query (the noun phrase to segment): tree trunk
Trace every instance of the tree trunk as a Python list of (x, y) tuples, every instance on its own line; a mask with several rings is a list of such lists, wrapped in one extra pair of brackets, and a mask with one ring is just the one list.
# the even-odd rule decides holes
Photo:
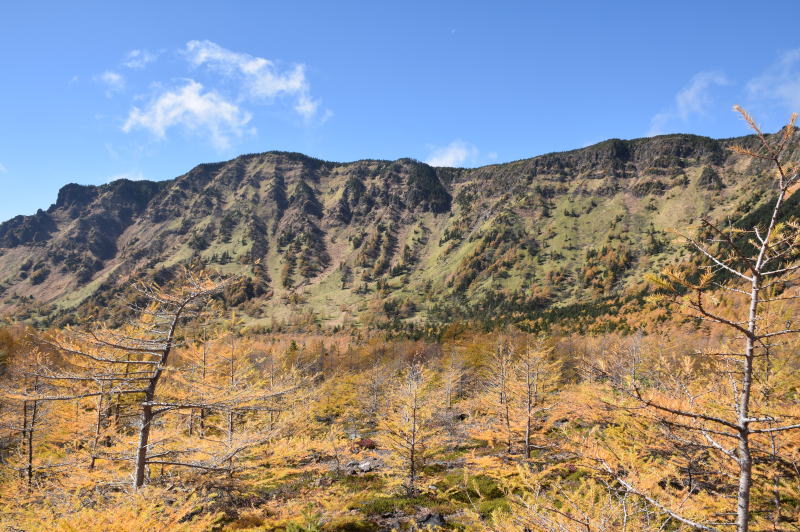
[(739, 427), (738, 446), (739, 480), (737, 496), (737, 517), (736, 522), (737, 532), (749, 532), (749, 516), (750, 496), (752, 481), (752, 460), (749, 441), (750, 431), (749, 425), (750, 421), (749, 407), (752, 384), (755, 342), (757, 324), (759, 296), (761, 280), (759, 273), (754, 270), (751, 291), (751, 299), (749, 309), (748, 328), (749, 334), (746, 339), (745, 354), (742, 371), (742, 387), (739, 400), (739, 416), (738, 423)]
[[(21, 436), (23, 448), (27, 458), (28, 452), (27, 453), (28, 446), (28, 401), (23, 401), (22, 409), (23, 419)], [(23, 472), (20, 470), (20, 477), (23, 477)], [(25, 471), (27, 472), (27, 462)]]
[(737, 532), (748, 532), (749, 528), (749, 513), (752, 467), (752, 460), (749, 445), (749, 435), (746, 431), (741, 433), (739, 437), (738, 456), (740, 470), (739, 479), (739, 484), (737, 498)]
[(505, 410), (504, 415), (505, 421), (505, 425), (507, 437), (507, 450), (508, 454), (511, 454), (513, 450), (513, 438), (510, 420), (510, 407), (508, 394), (504, 393), (504, 403)]
[(101, 393), (98, 397), (96, 410), (96, 418), (94, 436), (92, 446), (92, 450), (89, 468), (90, 471), (94, 469), (97, 457), (97, 448), (99, 444), (100, 435), (102, 427), (103, 409), (102, 411), (103, 405), (102, 384), (101, 387)]
[[(232, 440), (233, 440), (235, 416), (234, 412), (231, 410), (228, 414), (228, 433), (227, 437), (229, 449), (233, 448), (232, 447)], [(228, 475), (231, 476), (233, 475), (233, 458), (231, 457), (228, 461)]]
[[(141, 418), (141, 424), (139, 438), (139, 442), (135, 459), (134, 488), (139, 489), (144, 483), (147, 463), (148, 445), (150, 431), (153, 418), (152, 406), (146, 404), (142, 407)], [(149, 397), (145, 399), (148, 402), (152, 400)]]
[(417, 392), (415, 389), (413, 399), (411, 416), (412, 428), (410, 443), (410, 472), (408, 492), (409, 496), (416, 496), (417, 455), (416, 457), (417, 445)]
[(38, 401), (34, 401), (32, 406), (30, 424), (28, 431), (28, 438), (27, 448), (28, 452), (27, 469), (27, 475), (28, 487), (31, 489), (33, 477), (33, 450), (34, 428), (36, 421), (38, 406)]
[(27, 424), (26, 437), (27, 456), (26, 473), (27, 483), (29, 491), (32, 487), (33, 475), (33, 450), (34, 428), (36, 421), (38, 409), (38, 401), (33, 401), (30, 410), (30, 418)]
[(531, 421), (533, 405), (533, 395), (530, 368), (526, 366), (526, 388), (527, 392), (526, 397), (526, 418), (525, 441), (524, 455), (526, 459), (530, 459), (531, 439), (532, 423)]

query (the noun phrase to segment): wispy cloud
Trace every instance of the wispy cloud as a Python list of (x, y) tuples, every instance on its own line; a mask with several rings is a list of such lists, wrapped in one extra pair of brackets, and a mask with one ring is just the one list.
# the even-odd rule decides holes
[(128, 172), (124, 172), (114, 175), (109, 178), (109, 181), (113, 181), (117, 180), (124, 179), (132, 181), (140, 181), (146, 179), (144, 175), (139, 171), (130, 171)]
[(122, 130), (128, 132), (138, 128), (148, 130), (159, 139), (163, 139), (170, 128), (179, 127), (189, 134), (200, 135), (209, 135), (212, 142), (219, 150), (229, 148), (231, 137), (240, 137), (245, 133), (252, 116), (234, 103), (227, 100), (216, 91), (204, 89), (203, 85), (193, 80), (188, 80), (182, 87), (164, 90), (158, 94), (142, 109), (138, 107), (132, 108)]
[(0, 164), (0, 173), (7, 173), (8, 171), (6, 167), (1, 163)]
[(104, 147), (109, 157), (114, 160), (118, 160), (119, 158), (119, 153), (112, 143), (110, 142), (105, 142)]
[(693, 115), (704, 115), (709, 105), (712, 101), (711, 94), (711, 89), (716, 86), (722, 86), (730, 84), (727, 77), (719, 71), (705, 71), (694, 75), (687, 86), (683, 88), (676, 94), (674, 103), (670, 108), (655, 115), (651, 120), (651, 124), (647, 135), (651, 136), (665, 133), (668, 125), (677, 122), (686, 123)]
[(285, 96), (293, 99), (293, 109), (305, 119), (310, 119), (317, 114), (320, 104), (320, 100), (312, 98), (309, 83), (306, 77), (304, 64), (297, 64), (282, 70), (273, 62), (267, 59), (229, 50), (213, 42), (207, 40), (199, 41), (195, 40), (187, 43), (184, 53), (193, 67), (206, 67), (226, 77), (241, 80), (243, 89), (242, 98), (256, 101)]
[(770, 66), (760, 75), (750, 80), (745, 87), (747, 96), (752, 100), (760, 100), (779, 105), (793, 112), (800, 111), (800, 48), (783, 53), (779, 60)]
[(445, 146), (439, 147), (434, 147), (425, 162), (431, 166), (446, 167), (458, 167), (467, 164), (473, 164), (477, 161), (478, 151), (475, 146), (461, 140), (454, 140)]
[(106, 97), (112, 97), (113, 93), (122, 91), (125, 87), (125, 78), (120, 74), (110, 70), (108, 70), (94, 77), (94, 80), (102, 84), (106, 87)]
[(122, 64), (125, 67), (132, 69), (141, 69), (157, 59), (157, 55), (146, 50), (135, 49), (128, 52)]
[[(227, 149), (235, 139), (257, 131), (252, 123), (257, 106), (273, 105), (286, 108), (303, 119), (305, 124), (322, 124), (334, 114), (328, 109), (322, 108), (320, 99), (313, 97), (304, 64), (283, 64), (245, 53), (228, 49), (208, 40), (193, 40), (175, 52), (185, 60), (177, 64), (184, 70), (168, 81), (151, 83), (149, 91), (144, 94), (128, 90), (135, 96), (121, 130), (128, 133), (138, 130), (147, 131), (158, 139), (166, 139), (173, 129), (208, 139), (219, 149)], [(141, 75), (131, 72), (129, 81), (122, 73), (129, 74), (125, 69), (142, 69), (166, 51), (154, 52), (135, 48), (128, 53), (118, 67), (95, 77), (107, 87), (107, 95), (134, 87)]]

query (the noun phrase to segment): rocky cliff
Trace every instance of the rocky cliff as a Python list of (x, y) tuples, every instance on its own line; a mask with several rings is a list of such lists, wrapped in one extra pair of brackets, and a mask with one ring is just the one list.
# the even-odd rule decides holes
[(727, 149), (733, 144), (755, 145), (752, 137), (719, 140), (688, 135), (671, 135), (626, 141), (614, 139), (581, 149), (473, 169), (434, 168), (415, 160), (328, 162), (294, 153), (272, 152), (244, 155), (227, 162), (199, 165), (184, 175), (162, 182), (120, 180), (101, 186), (65, 185), (54, 205), (31, 216), (19, 216), (0, 225), (0, 310), (35, 321), (72, 321), (82, 316), (111, 317), (124, 298), (119, 296), (136, 279), (167, 280), (180, 264), (191, 263), (245, 276), (245, 281), (226, 295), (225, 304), (238, 307), (252, 323), (266, 327), (289, 326), (387, 325), (401, 328), (468, 317), (505, 316), (516, 321), (553, 308), (584, 305), (640, 290), (644, 274), (679, 259), (684, 250), (673, 244), (670, 229), (686, 229), (704, 215), (734, 221), (757, 211), (770, 181), (767, 166), (743, 158)]

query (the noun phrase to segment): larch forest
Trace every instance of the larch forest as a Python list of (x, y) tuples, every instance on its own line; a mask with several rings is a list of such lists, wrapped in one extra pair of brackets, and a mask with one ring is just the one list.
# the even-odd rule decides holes
[(666, 135), (628, 141), (613, 139), (577, 150), (471, 169), (436, 167), (411, 159), (332, 163), (295, 153), (266, 152), (199, 166), (172, 181), (118, 181), (101, 186), (65, 185), (50, 208), (0, 224), (0, 524), (4, 530), (176, 530), (378, 531), (383, 530), (588, 531), (791, 531), (800, 525), (800, 298), (799, 141), (794, 117), (777, 133), (764, 133), (745, 110), (736, 108), (752, 130), (749, 136), (718, 140), (690, 135)]

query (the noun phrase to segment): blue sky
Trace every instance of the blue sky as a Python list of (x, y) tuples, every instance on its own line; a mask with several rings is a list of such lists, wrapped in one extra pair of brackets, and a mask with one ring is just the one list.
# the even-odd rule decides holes
[(229, 159), (243, 153), (277, 150), (297, 151), (329, 160), (412, 157), (442, 165), (476, 166), (580, 147), (612, 137), (633, 138), (660, 133), (687, 132), (723, 138), (747, 133), (730, 108), (738, 102), (754, 113), (767, 129), (777, 129), (792, 110), (800, 110), (800, 42), (793, 27), (800, 15), (800, 2), (773, 0), (766, 9), (744, 1), (490, 2), (445, 1), (367, 2), (174, 1), (164, 2), (3, 2), (0, 14), (0, 220), (51, 205), (61, 185), (71, 182), (98, 184), (122, 177), (159, 180), (175, 177), (199, 163)]

